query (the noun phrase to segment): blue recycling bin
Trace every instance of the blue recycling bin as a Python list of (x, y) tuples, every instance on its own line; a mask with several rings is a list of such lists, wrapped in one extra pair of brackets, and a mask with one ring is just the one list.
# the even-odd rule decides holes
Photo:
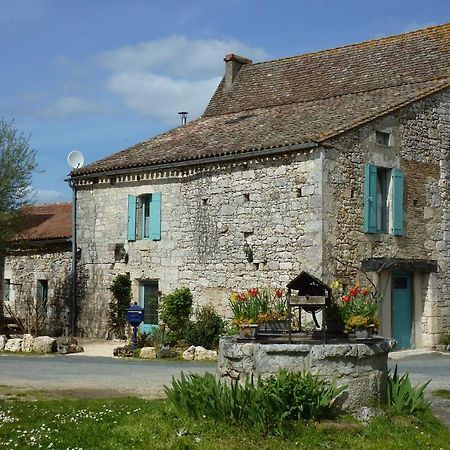
[(126, 318), (129, 323), (133, 328), (133, 350), (137, 350), (137, 334), (139, 325), (143, 322), (144, 318), (144, 308), (140, 306), (135, 303), (126, 309)]

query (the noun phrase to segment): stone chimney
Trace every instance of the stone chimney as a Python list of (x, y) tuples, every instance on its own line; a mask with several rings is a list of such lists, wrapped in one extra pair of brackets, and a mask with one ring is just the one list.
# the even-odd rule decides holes
[(252, 63), (252, 61), (248, 59), (238, 55), (233, 54), (229, 54), (225, 56), (224, 60), (226, 64), (225, 79), (225, 90), (227, 91), (231, 90), (235, 79), (239, 71), (243, 65)]

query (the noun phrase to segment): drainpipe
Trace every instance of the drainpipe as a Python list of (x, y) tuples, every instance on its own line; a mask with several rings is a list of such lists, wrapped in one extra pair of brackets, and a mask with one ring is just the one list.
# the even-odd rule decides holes
[(73, 180), (69, 179), (68, 182), (72, 190), (72, 253), (71, 276), (71, 304), (69, 314), (70, 312), (70, 336), (75, 336), (76, 332), (76, 323), (77, 291), (77, 250), (76, 227), (76, 222), (77, 200), (76, 189), (75, 184)]

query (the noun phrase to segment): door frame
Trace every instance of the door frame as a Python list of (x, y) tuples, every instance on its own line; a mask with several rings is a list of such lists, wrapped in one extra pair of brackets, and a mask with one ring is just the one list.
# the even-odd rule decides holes
[[(391, 333), (392, 337), (396, 338), (395, 319), (396, 315), (394, 311), (395, 301), (395, 279), (398, 278), (403, 277), (407, 278), (407, 286), (406, 290), (409, 297), (409, 345), (407, 346), (402, 345), (402, 347), (399, 346), (398, 349), (405, 349), (414, 348), (415, 340), (415, 306), (413, 289), (414, 285), (414, 275), (412, 272), (402, 271), (393, 271), (391, 274), (391, 303), (390, 307), (391, 313)], [(400, 310), (400, 315), (402, 314)]]

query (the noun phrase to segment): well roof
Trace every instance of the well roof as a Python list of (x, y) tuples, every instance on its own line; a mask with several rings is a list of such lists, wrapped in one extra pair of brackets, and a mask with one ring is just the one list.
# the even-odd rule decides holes
[(224, 89), (224, 79), (220, 84), (201, 118), (162, 134), (72, 172), (73, 176), (206, 158), (214, 156), (231, 155), (309, 142), (318, 143), (448, 87), (450, 83), (450, 23), (407, 33), (298, 56), (242, 66), (230, 90)]

